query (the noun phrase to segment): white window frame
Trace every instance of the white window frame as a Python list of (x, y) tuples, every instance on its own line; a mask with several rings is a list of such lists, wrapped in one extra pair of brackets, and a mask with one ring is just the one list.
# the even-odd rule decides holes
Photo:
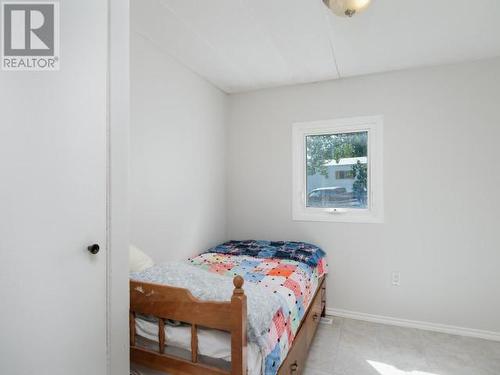
[[(358, 223), (380, 223), (384, 222), (383, 187), (383, 116), (364, 116), (320, 121), (295, 123), (292, 128), (293, 176), (292, 209), (293, 220), (301, 221), (341, 222)], [(362, 209), (306, 207), (306, 137), (312, 135), (350, 133), (368, 131), (368, 171), (368, 208)]]

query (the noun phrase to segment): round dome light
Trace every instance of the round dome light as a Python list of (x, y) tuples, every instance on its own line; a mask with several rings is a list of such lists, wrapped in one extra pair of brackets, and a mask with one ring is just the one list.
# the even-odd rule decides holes
[(342, 17), (351, 17), (367, 8), (371, 1), (372, 0), (323, 0), (324, 4), (335, 14)]

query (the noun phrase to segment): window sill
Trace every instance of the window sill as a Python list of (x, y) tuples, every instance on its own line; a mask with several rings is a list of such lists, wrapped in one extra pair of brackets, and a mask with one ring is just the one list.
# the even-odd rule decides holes
[(350, 210), (339, 212), (331, 212), (325, 209), (305, 209), (298, 212), (293, 212), (292, 219), (295, 221), (329, 222), (350, 223), (383, 223), (384, 219), (383, 214), (368, 210), (358, 210), (361, 212), (357, 212)]

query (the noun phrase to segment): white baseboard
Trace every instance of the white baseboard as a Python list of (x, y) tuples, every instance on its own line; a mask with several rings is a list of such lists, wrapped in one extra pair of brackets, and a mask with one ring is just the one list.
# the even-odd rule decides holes
[(427, 322), (403, 319), (378, 315), (368, 314), (364, 313), (332, 308), (326, 308), (326, 314), (329, 315), (352, 319), (372, 322), (377, 323), (397, 326), (415, 328), (424, 330), (451, 334), (478, 338), (495, 341), (500, 341), (500, 332), (481, 330), (433, 323)]

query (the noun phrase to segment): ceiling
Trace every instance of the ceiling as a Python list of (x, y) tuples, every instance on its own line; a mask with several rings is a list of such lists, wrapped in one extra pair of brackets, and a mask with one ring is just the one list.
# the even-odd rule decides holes
[(413, 67), (442, 64), (500, 56), (500, 0), (373, 0), (371, 6), (363, 13), (351, 18), (339, 18), (330, 13), (320, 0), (133, 0), (132, 5), (132, 30), (146, 38), (170, 55), (224, 91), (230, 93), (254, 90), (269, 87), (326, 80)]

